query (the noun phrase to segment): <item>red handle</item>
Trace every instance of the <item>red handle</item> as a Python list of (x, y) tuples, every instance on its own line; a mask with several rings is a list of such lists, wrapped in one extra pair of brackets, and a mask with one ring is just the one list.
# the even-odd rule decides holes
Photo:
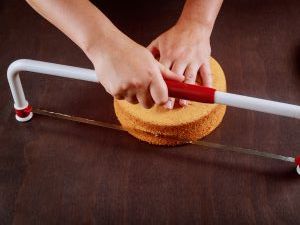
[(171, 97), (182, 99), (199, 102), (206, 103), (214, 103), (214, 101), (215, 89), (207, 87), (196, 85), (187, 84), (180, 82), (172, 80), (165, 80), (166, 83), (168, 87), (169, 95)]

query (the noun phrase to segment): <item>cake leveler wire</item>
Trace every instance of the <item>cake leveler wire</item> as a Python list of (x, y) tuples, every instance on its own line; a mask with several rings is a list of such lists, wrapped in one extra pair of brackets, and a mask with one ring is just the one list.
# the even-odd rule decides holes
[[(224, 151), (229, 151), (249, 155), (255, 156), (263, 158), (272, 159), (283, 161), (291, 163), (298, 165), (300, 160), (300, 157), (295, 157), (297, 158), (286, 156), (280, 155), (272, 153), (246, 148), (230, 146), (204, 141), (199, 140), (194, 142), (187, 141), (185, 142), (197, 145), (217, 149)], [(47, 116), (57, 119), (61, 119), (81, 123), (92, 125), (115, 130), (127, 132), (127, 129), (137, 129), (135, 128), (127, 128), (120, 125), (112, 124), (99, 121), (80, 117), (50, 111), (42, 109), (32, 109), (33, 113), (40, 115)], [(296, 170), (300, 176), (300, 170), (298, 166)], [(147, 132), (144, 129), (143, 132)]]
[[(166, 80), (170, 97), (180, 98), (188, 100), (206, 103), (216, 103), (251, 110), (300, 119), (300, 106), (251, 97), (228, 93), (223, 92), (210, 88), (197, 85), (192, 85), (170, 80)], [(29, 121), (33, 115), (31, 107), (25, 97), (19, 75), (20, 72), (25, 71), (50, 75), (93, 82), (98, 82), (95, 71), (94, 70), (45, 62), (27, 59), (19, 59), (10, 64), (7, 72), (7, 76), (10, 88), (14, 101), (14, 105), (17, 121), (22, 122)], [(300, 157), (296, 157), (295, 162), (297, 166), (297, 170), (300, 174)]]

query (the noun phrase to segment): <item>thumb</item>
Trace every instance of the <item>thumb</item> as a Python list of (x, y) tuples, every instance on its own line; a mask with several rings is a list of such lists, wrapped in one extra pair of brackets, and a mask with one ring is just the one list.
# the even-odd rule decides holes
[(183, 75), (180, 75), (173, 72), (169, 69), (163, 65), (159, 63), (159, 67), (162, 75), (164, 77), (162, 78), (174, 80), (181, 82), (183, 82), (185, 78)]

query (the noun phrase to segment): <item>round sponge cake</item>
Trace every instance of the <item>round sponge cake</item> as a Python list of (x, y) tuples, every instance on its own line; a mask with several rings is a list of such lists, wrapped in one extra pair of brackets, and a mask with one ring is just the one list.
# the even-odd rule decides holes
[[(226, 110), (226, 106), (215, 104), (207, 104), (195, 102), (190, 102), (189, 106), (181, 107), (176, 107), (172, 110), (166, 109), (162, 106), (155, 105), (152, 109), (145, 109), (139, 104), (133, 105), (124, 100), (118, 100), (114, 99), (114, 105), (115, 113), (123, 128), (127, 130), (131, 134), (137, 138), (152, 144), (161, 145), (175, 145), (187, 143), (202, 138), (212, 132), (221, 122)], [(217, 90), (222, 91), (226, 91), (226, 82), (223, 70), (217, 62), (217, 61), (211, 58), (210, 63), (213, 76), (213, 87)]]

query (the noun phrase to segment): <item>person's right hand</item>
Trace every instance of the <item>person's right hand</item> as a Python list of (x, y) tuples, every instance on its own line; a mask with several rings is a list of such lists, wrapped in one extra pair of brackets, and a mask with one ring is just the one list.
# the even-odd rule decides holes
[(151, 108), (154, 104), (163, 105), (168, 101), (168, 90), (164, 78), (176, 80), (181, 82), (184, 80), (184, 76), (175, 74), (158, 62), (148, 50), (128, 38), (121, 37), (107, 43), (98, 48), (97, 45), (93, 47), (90, 57), (96, 71), (97, 77), (108, 93), (117, 99), (126, 100), (131, 103), (135, 104), (140, 103), (145, 108)]

